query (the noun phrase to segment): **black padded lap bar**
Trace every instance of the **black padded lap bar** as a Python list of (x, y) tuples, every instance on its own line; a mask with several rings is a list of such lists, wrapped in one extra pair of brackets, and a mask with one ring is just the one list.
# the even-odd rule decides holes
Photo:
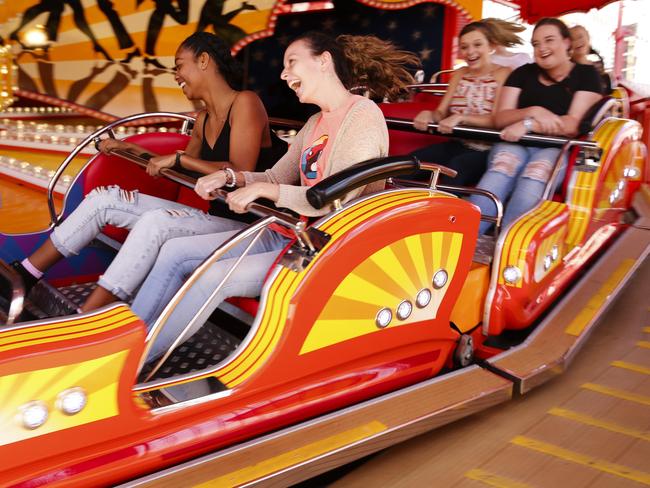
[(326, 178), (307, 190), (307, 199), (314, 208), (319, 209), (343, 196), (354, 189), (376, 181), (412, 173), (419, 169), (419, 161), (414, 156), (392, 156), (394, 157), (377, 158), (356, 164)]

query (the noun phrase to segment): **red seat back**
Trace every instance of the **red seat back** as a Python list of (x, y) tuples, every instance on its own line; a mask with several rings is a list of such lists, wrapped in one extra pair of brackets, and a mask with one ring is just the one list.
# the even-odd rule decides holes
[[(416, 150), (429, 145), (446, 141), (447, 137), (434, 136), (424, 133), (409, 132), (389, 129), (389, 140), (390, 138), (389, 151), (389, 155), (401, 155), (408, 154)], [(424, 110), (435, 110), (437, 104), (417, 102), (404, 102), (400, 103), (383, 103), (378, 105), (386, 118), (396, 118), (412, 120), (418, 113)], [(439, 97), (434, 98), (439, 99)]]

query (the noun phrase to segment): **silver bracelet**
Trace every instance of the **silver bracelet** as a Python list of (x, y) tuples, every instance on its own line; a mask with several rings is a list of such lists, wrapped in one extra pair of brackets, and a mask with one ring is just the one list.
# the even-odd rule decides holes
[(234, 171), (230, 167), (226, 167), (222, 169), (226, 174), (226, 179), (225, 186), (228, 188), (235, 188), (236, 186), (236, 175)]

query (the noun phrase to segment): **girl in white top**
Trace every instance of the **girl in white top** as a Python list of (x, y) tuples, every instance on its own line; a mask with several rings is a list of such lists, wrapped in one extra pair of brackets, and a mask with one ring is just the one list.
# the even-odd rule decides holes
[(507, 67), (513, 70), (522, 65), (533, 62), (531, 57), (527, 53), (519, 52), (512, 52), (507, 49), (524, 44), (524, 42), (518, 34), (524, 31), (525, 27), (520, 24), (495, 18), (488, 18), (481, 21), (491, 30), (491, 36), (494, 40), (494, 46), (495, 50), (491, 57), (492, 62), (499, 65)]

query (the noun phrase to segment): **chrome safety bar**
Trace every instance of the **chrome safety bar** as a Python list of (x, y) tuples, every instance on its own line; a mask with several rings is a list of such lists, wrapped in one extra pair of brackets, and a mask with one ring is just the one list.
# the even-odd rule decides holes
[(57, 214), (53, 197), (55, 187), (63, 173), (72, 161), (88, 144), (93, 143), (103, 134), (108, 133), (109, 137), (115, 138), (114, 128), (137, 120), (158, 117), (177, 119), (183, 120), (183, 124), (181, 129), (181, 133), (185, 134), (189, 132), (191, 126), (195, 122), (195, 118), (184, 114), (168, 112), (156, 112), (150, 113), (136, 114), (116, 121), (96, 131), (84, 138), (74, 150), (68, 155), (57, 169), (48, 185), (47, 192), (48, 205), (50, 216), (50, 226), (57, 226), (62, 216)]
[[(6, 280), (13, 290), (6, 317), (6, 321), (4, 325), (13, 325), (23, 310), (25, 294), (25, 289), (21, 278), (17, 272), (3, 260), (0, 260), (0, 275)], [(4, 311), (0, 312), (4, 316)]]
[[(479, 139), (491, 142), (504, 142), (500, 137), (500, 132), (496, 130), (480, 128), (460, 126), (455, 127), (452, 134), (442, 134), (438, 132), (438, 124), (429, 123), (427, 132), (432, 133), (436, 133), (440, 135), (454, 137), (454, 136), (472, 139)], [(593, 141), (578, 140), (559, 137), (533, 134), (526, 134), (517, 142), (531, 145), (535, 145), (557, 147), (563, 147), (568, 141), (573, 145), (595, 150), (599, 150), (598, 144)], [(385, 118), (389, 129), (401, 130), (412, 132), (423, 133), (413, 127), (413, 120), (409, 119), (393, 118)]]
[[(162, 365), (167, 358), (184, 337), (189, 329), (203, 316), (206, 309), (257, 240), (270, 225), (278, 222), (276, 216), (271, 215), (246, 227), (222, 244), (209, 256), (202, 263), (185, 282), (167, 305), (151, 327), (147, 335), (145, 348), (141, 358), (138, 370), (139, 375), (146, 361), (148, 355), (157, 337), (176, 308), (191, 288), (203, 275), (207, 270), (225, 254), (248, 238), (254, 236), (244, 251), (230, 268), (224, 278), (212, 292), (210, 296), (200, 309), (188, 323), (167, 351), (156, 363), (154, 367), (147, 375), (144, 381), (149, 380)], [(152, 383), (138, 384), (132, 389), (136, 392), (160, 387), (171, 380), (160, 380)], [(174, 377), (174, 383), (180, 378), (192, 378), (191, 374), (186, 376)], [(202, 371), (198, 374), (202, 375), (210, 371)]]
[(406, 88), (410, 91), (416, 93), (428, 93), (443, 96), (448, 88), (449, 85), (444, 83), (422, 83), (418, 84), (407, 85)]
[(568, 162), (569, 152), (574, 146), (570, 140), (563, 146), (561, 151), (557, 158), (556, 158), (552, 173), (547, 182), (542, 196), (542, 200), (550, 200), (555, 192), (556, 182), (561, 172), (564, 165), (564, 161)]
[[(477, 188), (464, 187), (448, 185), (443, 185), (437, 184), (434, 189), (450, 192), (460, 193), (470, 195), (481, 195), (491, 200), (495, 207), (497, 216), (481, 215), (481, 220), (494, 223), (496, 232), (498, 234), (503, 216), (503, 204), (499, 198), (493, 193), (489, 191)], [(431, 188), (429, 184), (420, 181), (396, 179), (391, 179), (393, 183), (404, 187)]]
[(435, 83), (436, 83), (438, 79), (441, 75), (453, 73), (456, 69), (445, 69), (434, 73), (430, 78), (430, 82)]
[[(274, 216), (278, 222), (295, 230), (297, 234), (304, 232), (305, 230), (301, 220), (292, 216), (266, 206), (253, 202), (248, 205), (247, 210), (251, 213), (259, 217), (263, 217)], [(169, 168), (161, 169), (162, 175), (175, 182), (192, 189), (195, 187), (196, 179)], [(124, 158), (142, 167), (146, 168), (149, 161), (139, 155), (123, 150), (111, 150), (111, 154)], [(216, 189), (211, 192), (212, 195), (224, 201), (229, 193), (222, 189)]]

